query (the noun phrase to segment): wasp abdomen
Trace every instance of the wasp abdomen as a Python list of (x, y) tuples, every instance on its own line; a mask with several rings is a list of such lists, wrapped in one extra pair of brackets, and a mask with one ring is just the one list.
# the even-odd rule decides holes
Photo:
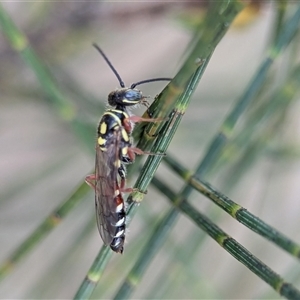
[(110, 248), (114, 251), (118, 253), (123, 253), (123, 247), (125, 239), (125, 235), (122, 235), (124, 236), (118, 238), (114, 238), (110, 245)]
[(117, 222), (114, 224), (110, 224), (114, 226), (115, 226), (115, 230), (114, 237), (111, 242), (110, 245), (111, 249), (116, 252), (121, 253), (123, 252), (123, 247), (125, 239), (125, 235), (126, 223), (125, 225), (126, 219), (126, 215), (124, 207), (124, 201), (121, 195), (122, 194), (118, 194), (115, 199), (116, 201), (116, 206)]

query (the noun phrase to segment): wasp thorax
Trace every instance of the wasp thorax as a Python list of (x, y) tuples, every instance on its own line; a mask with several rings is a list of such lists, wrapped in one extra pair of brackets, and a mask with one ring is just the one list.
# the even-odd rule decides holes
[(140, 91), (136, 89), (124, 88), (122, 89), (118, 89), (112, 92), (108, 95), (108, 101), (109, 105), (113, 106), (120, 105), (128, 106), (137, 104), (141, 102), (144, 98), (141, 91)]

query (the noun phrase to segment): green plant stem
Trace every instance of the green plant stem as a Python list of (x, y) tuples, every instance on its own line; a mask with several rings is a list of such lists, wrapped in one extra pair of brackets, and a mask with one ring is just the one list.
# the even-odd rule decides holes
[(300, 66), (296, 65), (292, 70), (286, 81), (276, 90), (268, 97), (268, 101), (257, 101), (257, 103), (262, 103), (262, 105), (258, 105), (250, 118), (246, 121), (244, 126), (240, 129), (240, 133), (235, 133), (235, 138), (231, 140), (215, 168), (218, 168), (231, 160), (235, 161), (229, 172), (223, 182), (223, 186), (230, 187), (237, 182), (246, 171), (249, 168), (253, 165), (259, 154), (260, 154), (267, 149), (269, 149), (270, 139), (280, 132), (280, 127), (282, 124), (282, 120), (277, 120), (283, 118), (293, 101), (297, 100), (296, 96), (299, 90), (300, 72)]
[(74, 297), (74, 299), (88, 299), (92, 293), (99, 281), (107, 264), (109, 261), (113, 253), (108, 246), (103, 246), (99, 252), (97, 256), (87, 274), (81, 285), (81, 287), (77, 292)]
[(196, 223), (199, 228), (200, 228), (214, 239), (218, 244), (255, 274), (258, 276), (276, 290), (279, 294), (288, 299), (300, 299), (300, 291), (295, 288), (292, 284), (288, 283), (271, 269), (252, 254), (235, 240), (217, 226), (208, 218), (185, 201), (178, 201), (178, 197), (168, 187), (155, 177), (153, 179), (153, 183), (163, 194), (167, 194), (172, 203)]
[(288, 1), (286, 0), (277, 0), (276, 3), (276, 9), (277, 7), (276, 16), (276, 23), (274, 27), (273, 37), (273, 41), (276, 41), (280, 33), (284, 19), (285, 16), (287, 11), (288, 5)]
[(201, 164), (198, 169), (197, 175), (201, 177), (204, 176), (216, 161), (227, 142), (233, 131), (234, 126), (241, 115), (248, 107), (263, 85), (266, 80), (269, 69), (274, 61), (288, 45), (291, 41), (298, 29), (300, 18), (300, 5), (294, 14), (285, 24), (275, 45), (270, 48), (268, 54), (250, 83), (244, 94), (240, 98), (236, 106), (226, 118), (214, 140), (211, 143)]
[(153, 233), (157, 233), (149, 239), (137, 261), (135, 263), (133, 267), (115, 296), (114, 295), (114, 299), (128, 299), (132, 292), (138, 285), (144, 273), (153, 259), (153, 258), (161, 248), (172, 226), (175, 222), (179, 216), (178, 211), (171, 208), (158, 225), (154, 227)]
[[(277, 230), (260, 219), (235, 202), (230, 199), (207, 182), (198, 178), (180, 164), (170, 156), (165, 158), (166, 163), (180, 176), (185, 180), (185, 182), (194, 188), (202, 194), (211, 200), (231, 216), (244, 225), (272, 242), (292, 255), (300, 259), (300, 245), (296, 243)], [(181, 202), (185, 199), (179, 199), (178, 196), (176, 201)]]
[(12, 254), (0, 267), (0, 280), (2, 279), (10, 273), (18, 262), (36, 246), (49, 232), (55, 228), (78, 203), (84, 199), (84, 197), (91, 189), (85, 182), (80, 185), (67, 201), (66, 201), (51, 213), (38, 227)]
[[(76, 108), (62, 93), (55, 79), (52, 75), (47, 67), (42, 62), (31, 46), (26, 36), (20, 31), (0, 4), (0, 27), (10, 43), (11, 47), (21, 56), (24, 61), (34, 72), (50, 103), (51, 103), (62, 119), (70, 124), (73, 130), (86, 147), (93, 140), (94, 130), (81, 121), (81, 120), (78, 116), (78, 112)], [(93, 151), (93, 147), (88, 147), (89, 151)]]

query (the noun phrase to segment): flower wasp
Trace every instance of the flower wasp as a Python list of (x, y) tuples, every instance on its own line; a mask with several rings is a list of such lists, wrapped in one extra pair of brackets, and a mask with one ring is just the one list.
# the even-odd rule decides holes
[(132, 163), (135, 158), (135, 154), (150, 154), (132, 146), (131, 140), (132, 124), (140, 121), (152, 122), (161, 121), (161, 119), (153, 119), (143, 118), (136, 116), (130, 116), (127, 110), (127, 107), (139, 104), (145, 105), (148, 109), (148, 103), (141, 91), (135, 88), (137, 85), (157, 81), (170, 81), (172, 78), (154, 78), (133, 83), (130, 87), (126, 87), (120, 76), (99, 46), (95, 44), (93, 45), (102, 56), (119, 81), (120, 87), (108, 95), (108, 104), (112, 107), (105, 111), (99, 122), (97, 134), (95, 170), (95, 174), (86, 176), (86, 182), (95, 189), (95, 202), (97, 226), (101, 237), (105, 245), (109, 245), (112, 250), (118, 253), (122, 253), (125, 239), (126, 216), (124, 200), (123, 201), (122, 192), (129, 192), (133, 190), (129, 188), (125, 188), (126, 173), (124, 164)]

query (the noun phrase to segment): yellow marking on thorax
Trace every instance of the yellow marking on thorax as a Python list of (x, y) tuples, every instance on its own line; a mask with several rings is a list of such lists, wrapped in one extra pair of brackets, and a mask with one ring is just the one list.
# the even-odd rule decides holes
[(99, 137), (98, 140), (98, 144), (101, 146), (105, 145), (106, 141), (106, 139), (101, 137)]
[(99, 130), (102, 135), (104, 135), (107, 131), (107, 124), (104, 122), (103, 121), (100, 125), (100, 130)]

